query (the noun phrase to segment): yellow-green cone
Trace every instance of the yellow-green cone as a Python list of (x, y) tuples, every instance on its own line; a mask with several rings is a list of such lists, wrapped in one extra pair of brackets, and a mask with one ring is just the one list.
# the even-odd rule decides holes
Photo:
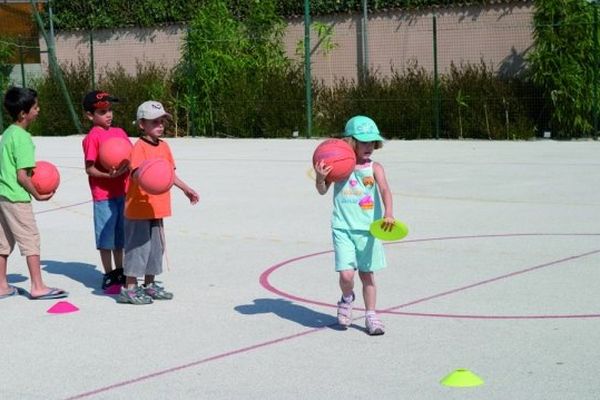
[(457, 369), (442, 379), (440, 383), (443, 385), (453, 387), (472, 387), (481, 385), (485, 382), (481, 378), (472, 372), (466, 369)]

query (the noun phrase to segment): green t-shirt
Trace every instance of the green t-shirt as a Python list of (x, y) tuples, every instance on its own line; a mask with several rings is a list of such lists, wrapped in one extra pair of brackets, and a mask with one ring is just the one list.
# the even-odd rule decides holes
[(0, 195), (12, 202), (31, 202), (31, 195), (18, 183), (17, 176), (17, 170), (31, 168), (35, 167), (35, 146), (29, 133), (21, 127), (13, 124), (8, 127), (4, 132), (0, 141)]

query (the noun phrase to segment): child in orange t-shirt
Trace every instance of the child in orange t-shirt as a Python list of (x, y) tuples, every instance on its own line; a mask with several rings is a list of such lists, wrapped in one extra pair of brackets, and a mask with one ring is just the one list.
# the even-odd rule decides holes
[[(138, 106), (136, 123), (142, 131), (142, 135), (134, 145), (130, 160), (131, 175), (125, 201), (125, 240), (124, 271), (126, 283), (116, 300), (120, 303), (139, 304), (149, 304), (156, 300), (169, 300), (173, 298), (173, 293), (168, 292), (154, 281), (155, 276), (162, 273), (162, 262), (164, 250), (164, 241), (163, 218), (171, 216), (171, 199), (169, 191), (158, 195), (145, 192), (138, 184), (138, 169), (143, 162), (150, 159), (161, 158), (167, 160), (175, 170), (174, 160), (168, 144), (160, 138), (164, 132), (167, 119), (171, 117), (164, 109), (161, 103), (154, 101), (147, 101)], [(198, 194), (175, 175), (174, 185), (183, 191), (193, 205), (199, 201)], [(144, 283), (141, 287), (137, 286), (137, 278), (144, 276)]]

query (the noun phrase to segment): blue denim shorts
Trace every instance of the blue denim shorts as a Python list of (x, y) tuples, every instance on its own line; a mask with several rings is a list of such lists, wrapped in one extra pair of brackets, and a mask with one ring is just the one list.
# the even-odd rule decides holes
[(336, 272), (353, 269), (362, 272), (373, 272), (382, 269), (386, 267), (386, 261), (382, 244), (380, 240), (374, 238), (368, 231), (352, 230), (333, 229), (332, 234), (335, 256), (335, 268)]
[(112, 250), (124, 248), (124, 208), (125, 196), (99, 201), (94, 201), (93, 209), (96, 246), (97, 249), (107, 249)]

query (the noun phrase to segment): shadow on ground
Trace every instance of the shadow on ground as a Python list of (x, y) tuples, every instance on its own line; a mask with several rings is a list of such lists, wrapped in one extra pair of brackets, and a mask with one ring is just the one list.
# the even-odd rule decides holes
[(42, 260), (43, 270), (52, 274), (62, 275), (67, 277), (82, 284), (86, 287), (92, 289), (92, 294), (101, 296), (105, 296), (104, 292), (101, 288), (103, 273), (98, 270), (95, 265), (77, 262), (66, 262), (50, 260)]
[(29, 278), (20, 274), (7, 274), (7, 280), (9, 284), (19, 283), (27, 281)]
[(318, 312), (310, 309), (306, 307), (295, 304), (290, 301), (282, 299), (274, 299), (262, 298), (253, 300), (253, 304), (243, 305), (233, 307), (236, 311), (242, 314), (247, 315), (270, 313), (274, 314), (281, 318), (297, 323), (306, 327), (315, 328), (327, 327), (336, 330), (345, 330), (337, 324), (337, 319), (331, 315)]

